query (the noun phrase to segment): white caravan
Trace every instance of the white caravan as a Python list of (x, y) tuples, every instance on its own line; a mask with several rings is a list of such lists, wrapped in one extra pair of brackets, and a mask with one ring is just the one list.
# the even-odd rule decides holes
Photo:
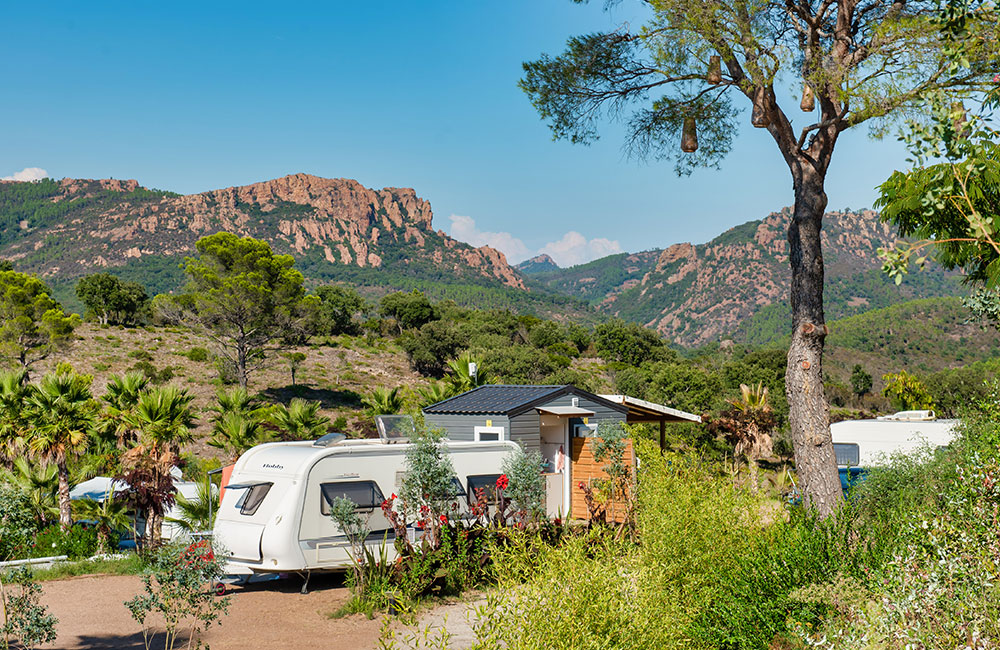
[(956, 420), (937, 419), (933, 411), (905, 411), (875, 419), (836, 422), (830, 426), (838, 467), (865, 468), (881, 464), (897, 453), (912, 453), (921, 449), (946, 446), (953, 441)]
[[(241, 455), (224, 490), (213, 532), (217, 547), (227, 555), (226, 574), (244, 580), (256, 574), (298, 573), (307, 578), (313, 572), (343, 569), (351, 565), (348, 540), (329, 515), (331, 502), (340, 497), (355, 501), (371, 532), (366, 544), (377, 549), (385, 538), (389, 557), (395, 559), (394, 533), (381, 508), (382, 501), (400, 490), (409, 443), (375, 439), (347, 440), (340, 434), (331, 434), (315, 441), (262, 444)], [(475, 442), (444, 441), (456, 473), (456, 494), (466, 497), (477, 489), (494, 485), (501, 472), (502, 461), (519, 447), (511, 441)]]

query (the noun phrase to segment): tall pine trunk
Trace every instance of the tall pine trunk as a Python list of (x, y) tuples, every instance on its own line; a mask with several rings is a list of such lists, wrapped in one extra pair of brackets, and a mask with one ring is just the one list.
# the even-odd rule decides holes
[(795, 200), (794, 212), (788, 228), (792, 277), (791, 300), (793, 332), (787, 357), (786, 390), (790, 411), (789, 417), (796, 467), (801, 489), (811, 507), (824, 517), (831, 514), (843, 497), (829, 427), (829, 411), (824, 392), (822, 373), (822, 360), (826, 333), (823, 299), (824, 268), (821, 240), (822, 218), (828, 202), (824, 188), (825, 174), (807, 165), (793, 172)]
[(69, 530), (72, 525), (71, 505), (68, 468), (65, 457), (61, 456), (56, 459), (58, 479), (58, 489), (59, 521), (61, 529), (65, 531)]

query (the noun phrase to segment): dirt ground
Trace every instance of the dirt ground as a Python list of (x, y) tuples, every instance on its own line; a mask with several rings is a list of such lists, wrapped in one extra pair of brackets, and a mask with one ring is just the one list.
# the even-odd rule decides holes
[[(360, 615), (331, 620), (327, 615), (335, 611), (347, 600), (348, 592), (337, 577), (322, 576), (311, 579), (309, 594), (299, 594), (301, 583), (297, 578), (232, 588), (229, 613), (219, 625), (211, 627), (203, 639), (215, 650), (241, 650), (259, 648), (293, 648), (297, 650), (362, 650), (376, 647), (381, 625), (380, 619), (370, 620)], [(69, 650), (144, 650), (141, 629), (122, 603), (143, 590), (138, 576), (84, 576), (79, 578), (41, 583), (44, 590), (43, 602), (59, 620), (57, 641), (45, 647)], [(151, 647), (162, 648), (161, 637)]]

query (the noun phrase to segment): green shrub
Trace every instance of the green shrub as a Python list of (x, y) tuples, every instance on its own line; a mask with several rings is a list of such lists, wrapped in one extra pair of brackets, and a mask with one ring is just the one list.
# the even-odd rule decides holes
[(138, 349), (137, 350), (133, 350), (128, 353), (128, 357), (141, 361), (145, 361), (150, 362), (153, 360), (153, 356), (148, 352), (144, 350)]
[(53, 525), (42, 530), (35, 537), (33, 546), (31, 550), (31, 557), (45, 557), (65, 555), (72, 560), (84, 559), (93, 556), (97, 547), (97, 531), (80, 525), (75, 525), (65, 532), (57, 525)]
[(186, 352), (185, 355), (190, 361), (197, 362), (203, 362), (207, 361), (209, 357), (209, 353), (207, 349), (203, 347), (193, 347)]
[(0, 561), (23, 558), (27, 556), (29, 548), (38, 529), (37, 521), (33, 515), (34, 510), (27, 494), (11, 485), (0, 484)]
[(47, 612), (47, 608), (39, 602), (43, 591), (34, 580), (31, 571), (26, 567), (21, 567), (0, 576), (0, 582), (4, 586), (2, 607), (3, 611), (3, 618), (0, 622), (0, 630), (5, 648), (9, 646), (9, 642), (12, 637), (21, 648), (31, 648), (43, 643), (52, 643), (56, 638), (56, 618)]
[(228, 610), (229, 597), (221, 598), (205, 586), (222, 576), (222, 564), (207, 541), (190, 544), (169, 544), (151, 552), (148, 558), (149, 565), (143, 577), (144, 592), (124, 603), (134, 619), (143, 627), (143, 638), (150, 639), (152, 634), (151, 627), (160, 625), (160, 621), (148, 621), (152, 613), (165, 621), (166, 632), (163, 646), (164, 650), (174, 650), (179, 631), (188, 633), (188, 642), (200, 643), (201, 634), (211, 625), (217, 623)]

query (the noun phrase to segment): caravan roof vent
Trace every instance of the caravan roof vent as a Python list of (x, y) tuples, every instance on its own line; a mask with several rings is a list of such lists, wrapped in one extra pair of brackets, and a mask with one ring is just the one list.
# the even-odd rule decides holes
[(932, 421), (936, 419), (934, 410), (910, 410), (908, 411), (901, 411), (891, 415), (881, 416), (877, 418), (878, 420), (891, 421)]
[(380, 415), (376, 417), (376, 423), (379, 435), (383, 443), (406, 442), (415, 434), (415, 424), (412, 416), (408, 415)]
[(320, 447), (327, 447), (341, 442), (346, 439), (346, 435), (342, 433), (334, 432), (333, 433), (329, 433), (317, 439), (313, 444), (313, 446)]

